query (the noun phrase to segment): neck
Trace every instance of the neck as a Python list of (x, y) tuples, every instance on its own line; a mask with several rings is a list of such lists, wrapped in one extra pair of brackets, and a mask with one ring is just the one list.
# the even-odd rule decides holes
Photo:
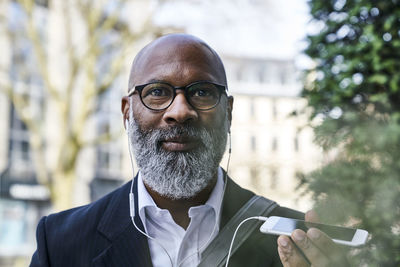
[(188, 212), (191, 207), (202, 205), (206, 203), (209, 198), (211, 193), (215, 186), (217, 181), (217, 173), (207, 187), (202, 190), (195, 196), (191, 198), (187, 199), (174, 199), (161, 195), (152, 189), (144, 183), (145, 186), (150, 195), (159, 208), (163, 209), (167, 209), (176, 223), (186, 230), (190, 222), (190, 220)]

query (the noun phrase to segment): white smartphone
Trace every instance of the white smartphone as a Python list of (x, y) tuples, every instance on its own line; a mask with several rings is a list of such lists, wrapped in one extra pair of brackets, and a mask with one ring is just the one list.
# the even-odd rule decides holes
[(280, 235), (286, 235), (290, 236), (292, 232), (296, 229), (300, 229), (306, 232), (311, 228), (316, 228), (320, 230), (329, 236), (336, 243), (344, 245), (357, 247), (365, 244), (368, 236), (368, 232), (366, 230), (350, 228), (336, 226), (324, 224), (307, 222), (300, 220), (275, 216), (270, 216), (264, 223), (260, 228), (261, 233)]

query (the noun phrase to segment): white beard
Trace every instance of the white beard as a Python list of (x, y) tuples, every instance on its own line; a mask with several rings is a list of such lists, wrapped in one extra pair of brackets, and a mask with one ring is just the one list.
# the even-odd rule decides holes
[[(129, 143), (133, 149), (144, 183), (160, 195), (173, 199), (187, 199), (192, 198), (208, 186), (217, 173), (217, 169), (225, 151), (227, 139), (228, 125), (227, 115), (222, 126), (217, 129), (209, 131), (202, 127), (201, 128), (190, 125), (184, 125), (176, 126), (160, 129), (142, 130), (134, 118), (132, 110), (131, 109), (129, 124)], [(201, 144), (193, 150), (184, 152), (166, 151), (161, 147), (160, 140), (167, 138), (177, 137), (183, 135), (201, 139)]]

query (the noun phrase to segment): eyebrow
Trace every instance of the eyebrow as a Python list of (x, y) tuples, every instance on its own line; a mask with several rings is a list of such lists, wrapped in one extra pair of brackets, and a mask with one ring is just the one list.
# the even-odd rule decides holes
[[(155, 79), (151, 79), (143, 83), (144, 84), (158, 82), (167, 83), (166, 81)], [(131, 96), (135, 90), (135, 87), (139, 85), (134, 85), (130, 88), (128, 88), (128, 91), (127, 96)]]
[(169, 83), (163, 80), (157, 79), (151, 79), (146, 82), (144, 83), (155, 83), (156, 82), (167, 83)]

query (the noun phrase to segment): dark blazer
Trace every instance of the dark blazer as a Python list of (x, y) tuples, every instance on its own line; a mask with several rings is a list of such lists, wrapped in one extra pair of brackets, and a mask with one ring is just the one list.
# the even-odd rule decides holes
[[(121, 267), (130, 266), (152, 266), (147, 239), (135, 229), (130, 219), (129, 198), (130, 182), (95, 202), (88, 205), (49, 215), (41, 219), (37, 228), (37, 251), (32, 255), (31, 267), (56, 266), (54, 267), (105, 266)], [(229, 266), (282, 266), (277, 253), (276, 236), (261, 234), (257, 227), (254, 232), (242, 245), (231, 258)], [(240, 187), (229, 178), (224, 198), (221, 219), (221, 229), (230, 219), (254, 194)], [(302, 213), (278, 206), (271, 215), (299, 218), (305, 217)], [(137, 191), (137, 184), (135, 179), (134, 186), (135, 210), (138, 210)], [(143, 228), (140, 218), (136, 215), (135, 220), (138, 227)]]

